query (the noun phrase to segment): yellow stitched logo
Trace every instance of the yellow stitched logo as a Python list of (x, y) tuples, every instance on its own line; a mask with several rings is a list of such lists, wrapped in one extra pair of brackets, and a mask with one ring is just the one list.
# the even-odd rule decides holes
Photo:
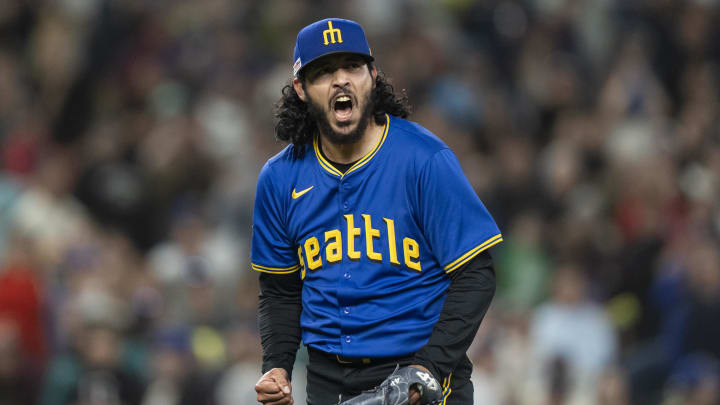
[(300, 191), (301, 192), (297, 192), (295, 191), (297, 190), (293, 189), (292, 194), (292, 198), (295, 199), (299, 198), (300, 197), (311, 190), (314, 186), (312, 186), (308, 188)]
[[(328, 45), (331, 43), (336, 43), (335, 33), (337, 35), (337, 43), (341, 43), (343, 42), (340, 29), (333, 28), (332, 21), (328, 21), (328, 29), (323, 31), (324, 45)], [(330, 40), (327, 39), (329, 35)]]

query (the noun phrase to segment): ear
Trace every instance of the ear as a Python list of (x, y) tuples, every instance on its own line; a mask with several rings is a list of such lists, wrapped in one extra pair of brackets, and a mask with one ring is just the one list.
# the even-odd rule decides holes
[(377, 67), (376, 69), (374, 64), (367, 63), (370, 71), (370, 76), (372, 79), (372, 86), (373, 90), (375, 87), (375, 83), (377, 83), (376, 78), (377, 80)]
[(300, 99), (304, 102), (306, 102), (306, 95), (304, 90), (302, 84), (299, 79), (295, 78), (293, 80), (293, 86)]

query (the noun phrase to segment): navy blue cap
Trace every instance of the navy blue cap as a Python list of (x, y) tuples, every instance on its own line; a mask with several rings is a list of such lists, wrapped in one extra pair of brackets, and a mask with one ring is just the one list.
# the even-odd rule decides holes
[(325, 55), (336, 53), (355, 53), (363, 56), (370, 61), (374, 60), (362, 27), (356, 22), (349, 20), (337, 18), (331, 18), (318, 21), (305, 27), (298, 33), (293, 58), (293, 75), (297, 75), (306, 66), (311, 62)]

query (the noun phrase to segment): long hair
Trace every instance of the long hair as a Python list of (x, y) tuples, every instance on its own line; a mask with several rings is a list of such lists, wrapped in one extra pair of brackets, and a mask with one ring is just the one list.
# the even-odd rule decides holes
[[(300, 99), (292, 84), (287, 84), (282, 89), (282, 98), (276, 103), (274, 115), (277, 120), (275, 128), (276, 138), (282, 141), (291, 143), (295, 146), (294, 151), (294, 158), (301, 158), (305, 151), (304, 145), (309, 144), (318, 130), (316, 122), (309, 112), (307, 104)], [(375, 81), (375, 86), (370, 96), (373, 107), (372, 115), (377, 125), (384, 124), (386, 114), (403, 118), (407, 118), (410, 113), (410, 108), (405, 90), (401, 91), (400, 95), (396, 95), (393, 87), (381, 72), (378, 72)]]

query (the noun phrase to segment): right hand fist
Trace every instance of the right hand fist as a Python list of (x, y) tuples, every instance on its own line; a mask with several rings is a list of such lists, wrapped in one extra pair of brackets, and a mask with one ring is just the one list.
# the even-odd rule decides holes
[(286, 370), (282, 368), (273, 368), (263, 375), (255, 385), (255, 391), (258, 393), (257, 398), (258, 402), (268, 405), (293, 405), (294, 403), (291, 393), (291, 385), (289, 381), (288, 375)]

